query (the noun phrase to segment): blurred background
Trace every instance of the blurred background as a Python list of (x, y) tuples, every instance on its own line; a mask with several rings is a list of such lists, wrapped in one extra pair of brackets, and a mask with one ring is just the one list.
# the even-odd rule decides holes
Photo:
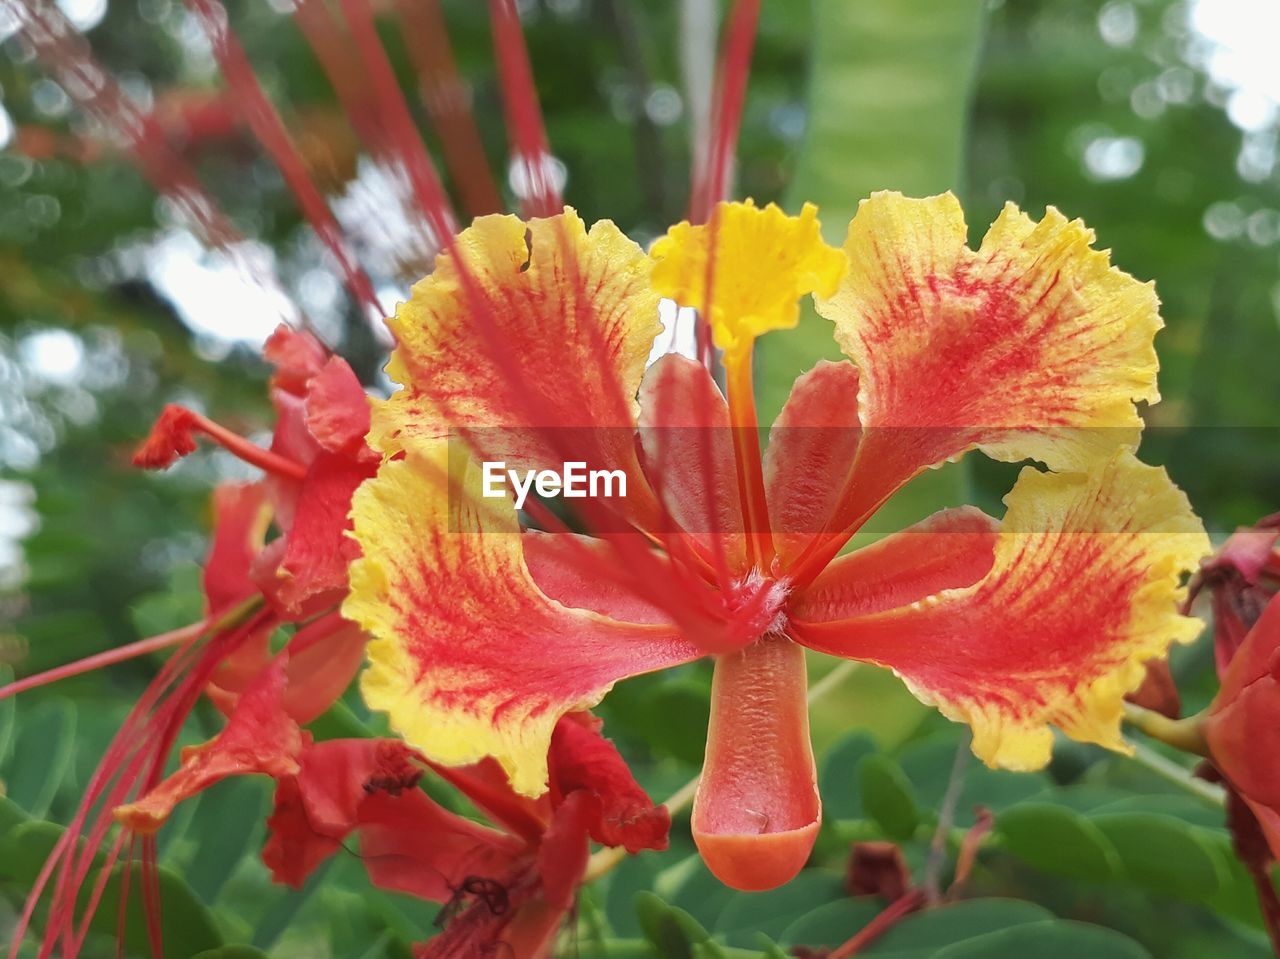
[[(1157, 283), (1167, 327), (1158, 340), (1163, 402), (1149, 411), (1143, 459), (1166, 464), (1217, 536), (1280, 507), (1280, 17), (1280, 0), (819, 0), (764, 3), (740, 142), (736, 194), (795, 207), (818, 202), (830, 240), (839, 241), (859, 198), (884, 187), (922, 195), (953, 187), (963, 199), (974, 243), (1007, 200), (1038, 217), (1048, 204), (1086, 220), (1123, 270)], [(156, 128), (187, 160), (245, 238), (233, 253), (207, 249), (98, 124), (86, 118), (17, 32), (16, 12), (0, 2), (0, 661), (22, 676), (200, 618), (198, 579), (214, 482), (250, 474), (226, 453), (205, 449), (160, 476), (131, 470), (128, 456), (165, 402), (181, 402), (261, 440), (272, 422), (259, 346), (280, 319), (302, 308), (373, 389), (385, 389), (382, 347), (273, 166), (238, 118), (200, 26), (176, 0), (60, 0), (59, 5)], [(1010, 779), (978, 769), (964, 780), (979, 802), (1057, 804), (1066, 813), (1030, 831), (1039, 840), (986, 864), (977, 883), (990, 894), (1038, 901), (1060, 915), (1110, 925), (1156, 956), (1266, 956), (1250, 891), (1224, 857), (1218, 814), (1136, 765), (1070, 746), (1048, 774)], [(713, 1), (521, 0), (520, 7), (555, 162), (567, 198), (588, 221), (609, 217), (643, 245), (685, 214), (693, 138), (706, 127), (720, 5)], [(269, 790), (240, 782), (211, 792), (165, 846), (222, 936), (285, 956), (403, 955), (403, 943), (430, 930), (430, 914), (401, 896), (366, 896), (359, 870), (341, 862), (301, 895), (268, 889), (256, 858)], [(328, 81), (281, 0), (233, 0), (227, 7), (253, 64), (385, 302), (394, 302), (427, 267), (429, 254), (406, 209), (403, 180), (362, 152)], [(960, 734), (902, 693), (893, 677), (867, 669), (824, 703), (815, 720), (817, 745), (831, 756), (831, 822), (814, 879), (783, 912), (828, 890), (848, 838), (893, 833), (864, 806), (866, 783), (849, 773), (865, 755), (881, 756), (927, 819), (944, 787)], [(63, 822), (122, 712), (156, 667), (145, 659), (31, 694), (16, 707), (0, 702), (0, 766), (9, 794), (30, 816)], [(707, 671), (700, 668), (623, 685), (602, 713), (656, 794), (689, 778), (701, 758)], [(489, 164), (509, 206), (522, 190), (510, 167), (484, 4), (443, 2)], [(1162, 816), (1133, 827), (1178, 847), (1181, 860), (1209, 856), (1208, 878), (1175, 878), (1127, 862), (1123, 840), (1081, 813), (1125, 816), (1135, 794), (1159, 793)], [(709, 927), (769, 913), (767, 905), (734, 905), (701, 881), (679, 840), (670, 860), (653, 856), (613, 883), (684, 892)], [(795, 375), (832, 350), (828, 329), (807, 317), (799, 334), (766, 339), (760, 357), (762, 409), (775, 411)], [(919, 514), (972, 497), (994, 512), (1013, 475), (1007, 467), (976, 463), (929, 478), (905, 509)], [(1201, 643), (1174, 662), (1188, 708), (1202, 707), (1212, 690), (1209, 650)], [(374, 3), (403, 89), (413, 90), (413, 38)], [(613, 935), (631, 937), (623, 894), (610, 889), (583, 909)], [(23, 876), (0, 869), (0, 931), (24, 890)], [(1089, 841), (1103, 850), (1101, 862), (1062, 861), (1052, 850)], [(280, 278), (273, 290), (246, 279), (243, 261)], [(227, 842), (212, 852), (194, 839), (197, 828), (216, 829)], [(410, 98), (433, 154), (439, 145), (420, 103)], [(595, 948), (587, 924), (578, 947)]]

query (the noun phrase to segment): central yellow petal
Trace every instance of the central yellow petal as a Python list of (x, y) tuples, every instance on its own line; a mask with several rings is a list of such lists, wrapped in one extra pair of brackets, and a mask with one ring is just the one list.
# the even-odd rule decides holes
[(799, 298), (812, 292), (822, 297), (832, 296), (848, 265), (843, 252), (823, 242), (815, 205), (805, 204), (799, 216), (789, 216), (773, 203), (759, 209), (749, 201), (717, 204), (707, 225), (678, 224), (652, 245), (651, 256), (655, 261), (651, 283), (660, 294), (699, 311), (709, 323), (715, 344), (730, 354), (746, 352), (756, 337), (772, 330), (793, 328), (799, 320)]

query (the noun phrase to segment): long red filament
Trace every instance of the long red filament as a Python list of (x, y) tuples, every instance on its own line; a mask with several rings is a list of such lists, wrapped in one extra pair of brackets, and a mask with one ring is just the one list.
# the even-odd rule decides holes
[(691, 199), (690, 220), (695, 223), (705, 222), (714, 204), (727, 197), (729, 181), (735, 155), (760, 8), (760, 0), (737, 0), (732, 11), (728, 34), (720, 60), (713, 108), (712, 143), (700, 153), (705, 159), (705, 165), (695, 173)]
[(0, 701), (35, 688), (174, 646), (190, 640), (205, 630), (207, 623), (199, 622), (179, 629), (108, 650), (44, 672), (18, 680), (0, 688)]
[(563, 202), (557, 186), (551, 179), (550, 153), (542, 115), (515, 0), (490, 0), (489, 5), (495, 52), (504, 98), (504, 105), (512, 150), (522, 167), (527, 185), (521, 208), (525, 216), (550, 216), (560, 212)]
[(231, 28), (227, 12), (218, 0), (186, 0), (209, 37), (215, 57), (229, 86), (240, 104), (249, 127), (276, 164), (310, 225), (336, 262), (353, 297), (360, 303), (378, 315), (385, 315), (369, 278), (347, 247), (339, 225), (312, 179), (297, 147), (265, 93), (242, 46)]
[(404, 36), (408, 52), (417, 73), (420, 95), (441, 141), (446, 166), (465, 209), (472, 216), (501, 212), (502, 204), (480, 137), (472, 109), (470, 90), (459, 74), (439, 0), (395, 0), (397, 13), (405, 27)]
[(774, 555), (767, 505), (752, 374), (752, 353), (748, 350), (729, 359), (726, 365), (728, 398), (731, 414), (734, 448), (748, 537), (756, 564), (763, 572), (768, 574)]
[(442, 237), (453, 234), (457, 230), (456, 218), (441, 185), (433, 164), (424, 147), (377, 32), (368, 0), (338, 0), (351, 31), (357, 51), (364, 64), (374, 91), (374, 101), (385, 136), (395, 148), (412, 187), (416, 201), (436, 236), (432, 247), (439, 247)]
[(187, 224), (205, 246), (225, 252), (238, 271), (252, 283), (266, 290), (280, 291), (281, 283), (259, 257), (246, 256), (242, 248), (244, 239), (213, 198), (201, 186), (193, 168), (168, 144), (161, 127), (140, 111), (113, 76), (93, 56), (84, 37), (53, 3), (25, 0), (15, 6), (21, 16), (23, 33), (38, 55), (59, 80), (61, 86), (81, 109), (101, 123), (127, 150), (140, 171), (159, 193), (173, 202)]
[(270, 474), (297, 481), (305, 479), (308, 470), (303, 465), (255, 444), (202, 415), (192, 413), (192, 431), (200, 432), (248, 464), (255, 466)]

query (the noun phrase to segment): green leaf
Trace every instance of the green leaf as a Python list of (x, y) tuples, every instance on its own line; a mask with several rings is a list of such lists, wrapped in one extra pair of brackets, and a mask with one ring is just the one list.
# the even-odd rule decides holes
[(946, 947), (934, 953), (931, 959), (1025, 959), (1029, 956), (1041, 959), (1150, 959), (1150, 953), (1135, 941), (1113, 930), (1078, 922), (1054, 919), (1024, 925), (975, 937)]
[(1091, 821), (1112, 842), (1127, 877), (1154, 891), (1194, 900), (1208, 899), (1219, 890), (1222, 880), (1214, 853), (1181, 820), (1155, 813), (1120, 812), (1092, 816)]
[(713, 930), (731, 946), (754, 946), (756, 935), (761, 934), (777, 937), (796, 919), (811, 910), (813, 904), (839, 898), (844, 895), (840, 876), (823, 870), (811, 869), (802, 872), (783, 886), (764, 892), (736, 892), (722, 911)]
[[(0, 701), (0, 769), (3, 767), (16, 732), (16, 697), (11, 696)], [(14, 681), (14, 673), (11, 667), (4, 665), (0, 665), (0, 688)]]
[(996, 829), (1008, 851), (1037, 868), (1072, 878), (1098, 881), (1113, 878), (1118, 872), (1118, 857), (1111, 843), (1098, 827), (1084, 817), (1065, 807), (1045, 802), (1027, 802), (1010, 808), (997, 818)]
[(42, 702), (24, 715), (16, 739), (16, 746), (6, 777), (9, 797), (34, 818), (44, 818), (57, 791), (72, 763), (75, 737), (75, 710), (71, 702), (61, 697)]
[(640, 935), (642, 931), (637, 916), (635, 899), (639, 892), (652, 889), (657, 875), (657, 860), (655, 856), (644, 855), (640, 856), (628, 856), (609, 876), (604, 902), (605, 913), (612, 931), (621, 939)]
[(199, 953), (192, 959), (269, 959), (267, 954), (251, 946), (243, 945), (229, 945)]
[(12, 829), (30, 819), (24, 810), (11, 800), (4, 796), (0, 796), (0, 841)]
[(706, 930), (687, 912), (665, 902), (655, 894), (642, 891), (636, 898), (636, 909), (640, 924), (646, 938), (665, 959), (694, 959), (693, 944), (707, 942), (710, 937)]
[(858, 766), (858, 779), (862, 805), (867, 814), (875, 820), (889, 838), (902, 841), (912, 838), (920, 822), (920, 811), (910, 782), (896, 762), (882, 753), (865, 756)]
[(815, 0), (807, 138), (789, 195), (797, 202), (808, 199), (821, 204), (828, 239), (839, 243), (860, 199), (879, 189), (895, 189), (920, 197), (958, 186), (974, 76), (983, 44), (983, 0), (896, 0), (892, 3), (852, 3), (845, 0)]
[(857, 731), (842, 738), (823, 756), (819, 779), (823, 806), (824, 818), (833, 820), (842, 819), (858, 819), (864, 816), (858, 780), (857, 769), (862, 759), (876, 751), (876, 743), (866, 731)]
[(265, 782), (255, 777), (228, 781), (202, 794), (190, 826), (191, 834), (201, 840), (190, 865), (184, 872), (193, 888), (203, 901), (215, 902), (221, 889), (246, 856), (255, 856), (265, 827), (267, 789)]
[(1047, 909), (1025, 900), (991, 898), (963, 901), (916, 913), (899, 922), (864, 951), (864, 955), (892, 959), (930, 959), (941, 948), (986, 934), (1055, 918)]
[(847, 940), (883, 910), (884, 902), (868, 896), (855, 899), (846, 898), (821, 905), (792, 922), (779, 937), (780, 944), (787, 949), (802, 945), (812, 948), (826, 947), (834, 948)]

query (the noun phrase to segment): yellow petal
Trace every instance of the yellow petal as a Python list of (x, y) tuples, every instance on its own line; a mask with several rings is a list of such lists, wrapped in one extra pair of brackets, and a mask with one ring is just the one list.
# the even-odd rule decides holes
[(836, 622), (796, 624), (798, 639), (812, 648), (893, 668), (921, 699), (974, 729), (973, 751), (990, 765), (1016, 769), (1038, 769), (1049, 760), (1052, 723), (1073, 738), (1124, 751), (1119, 729), (1123, 697), (1143, 682), (1145, 661), (1165, 655), (1171, 643), (1195, 640), (1202, 624), (1179, 613), (1184, 577), (1209, 550), (1209, 541), (1184, 496), (1161, 469), (1142, 464), (1122, 450), (1088, 475), (1042, 473), (1028, 466), (1010, 493), (990, 572), (971, 586), (943, 591), (905, 607)]
[(416, 444), (403, 459), (384, 463), (376, 477), (359, 488), (353, 502), (354, 534), (364, 553), (351, 567), (351, 591), (342, 613), (370, 633), (369, 666), (360, 685), (369, 707), (388, 713), (393, 729), (433, 760), (448, 765), (467, 764), (490, 755), (502, 765), (517, 792), (536, 797), (547, 789), (547, 753), (553, 727), (563, 713), (592, 707), (618, 679), (697, 658), (701, 651), (682, 641), (672, 626), (624, 624), (583, 609), (570, 609), (546, 597), (533, 582), (523, 557), (521, 537), (510, 500), (480, 498), (480, 472), (456, 443)]
[[(1118, 448), (1136, 448), (1141, 425), (1134, 403), (1158, 401), (1153, 336), (1161, 326), (1155, 289), (1110, 266), (1108, 253), (1092, 250), (1093, 232), (1050, 207), (1038, 224), (1009, 203), (990, 229), (978, 251), (969, 250), (961, 206), (952, 194), (912, 200), (895, 193), (877, 193), (861, 204), (844, 245), (851, 267), (835, 296), (818, 304), (819, 312), (834, 322), (836, 339), (861, 370), (860, 414), (864, 430), (891, 445), (916, 447), (901, 466), (911, 474), (976, 446), (1004, 461), (1034, 458), (1057, 470), (1086, 470)], [(884, 461), (883, 450), (868, 458)]]
[[(806, 203), (799, 216), (788, 216), (773, 203), (759, 210), (751, 201), (718, 204), (708, 224), (695, 226), (685, 222), (675, 226), (652, 246), (653, 283), (658, 292), (684, 306), (697, 309), (708, 319), (716, 346), (730, 353), (747, 351), (756, 337), (768, 331), (795, 327), (799, 316), (798, 299), (809, 293), (830, 297), (847, 266), (843, 254), (822, 241), (816, 207)], [(708, 259), (713, 259), (708, 291)]]
[(560, 215), (526, 222), (514, 216), (482, 216), (456, 238), (454, 251), (440, 254), (433, 273), (416, 284), (389, 324), (398, 341), (387, 370), (392, 379), (405, 386), (386, 402), (375, 404), (371, 442), (387, 454), (403, 449), (417, 437), (429, 442), (442, 435), (442, 423), (453, 430), (504, 427), (505, 441), (525, 443), (526, 462), (560, 460), (548, 453), (543, 428), (581, 428), (574, 435), (619, 447), (611, 453), (626, 459), (637, 407), (635, 397), (653, 339), (659, 331), (658, 296), (649, 285), (650, 264), (643, 251), (606, 220), (588, 230), (572, 209)]

